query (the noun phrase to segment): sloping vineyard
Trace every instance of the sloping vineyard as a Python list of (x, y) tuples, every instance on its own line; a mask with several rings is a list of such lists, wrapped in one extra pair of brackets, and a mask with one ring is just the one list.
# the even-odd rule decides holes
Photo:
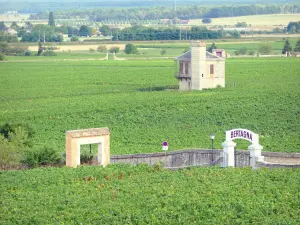
[[(177, 91), (178, 84), (173, 75), (174, 71), (174, 64), (172, 60), (149, 61), (73, 61), (6, 63), (1, 65), (0, 100), (0, 124), (6, 122), (28, 124), (35, 130), (34, 146), (50, 146), (61, 152), (65, 151), (65, 130), (82, 129), (96, 127), (109, 127), (111, 131), (111, 154), (118, 154), (152, 152), (160, 151), (162, 141), (168, 141), (170, 150), (186, 148), (210, 148), (209, 133), (216, 133), (215, 147), (220, 149), (225, 137), (225, 131), (234, 128), (241, 127), (249, 129), (260, 135), (260, 142), (266, 151), (274, 151), (297, 152), (300, 148), (300, 125), (299, 121), (300, 111), (300, 71), (300, 61), (296, 58), (285, 58), (283, 59), (228, 59), (226, 63), (226, 88), (200, 91), (182, 92)], [(249, 144), (243, 142), (236, 147), (245, 149)]]

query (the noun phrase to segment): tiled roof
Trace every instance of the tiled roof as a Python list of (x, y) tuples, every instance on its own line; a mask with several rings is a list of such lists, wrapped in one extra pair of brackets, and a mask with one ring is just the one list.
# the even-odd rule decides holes
[[(186, 52), (183, 54), (175, 58), (176, 61), (191, 61), (191, 51), (187, 51), (189, 52)], [(213, 58), (218, 59), (219, 57), (214, 55), (209, 52), (206, 51), (206, 58)]]

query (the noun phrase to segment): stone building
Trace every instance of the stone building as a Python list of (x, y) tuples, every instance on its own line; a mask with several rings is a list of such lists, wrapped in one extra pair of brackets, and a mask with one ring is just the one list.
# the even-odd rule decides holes
[(192, 41), (191, 44), (191, 50), (175, 58), (176, 66), (176, 71), (175, 75), (179, 82), (179, 90), (201, 90), (211, 88), (221, 87), (225, 87), (225, 58), (221, 57), (223, 53), (219, 56), (210, 53), (206, 51), (206, 43), (198, 41)]

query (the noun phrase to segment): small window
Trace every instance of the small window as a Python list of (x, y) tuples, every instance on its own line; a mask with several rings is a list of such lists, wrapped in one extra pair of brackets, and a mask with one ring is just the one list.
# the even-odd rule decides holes
[(188, 75), (188, 67), (189, 67), (188, 63), (185, 63), (185, 74)]
[(210, 66), (210, 74), (214, 74), (214, 65), (212, 63)]

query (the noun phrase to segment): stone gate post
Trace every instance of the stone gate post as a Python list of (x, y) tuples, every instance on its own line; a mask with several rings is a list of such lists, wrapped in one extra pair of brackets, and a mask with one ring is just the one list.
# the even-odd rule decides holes
[(235, 163), (234, 158), (234, 149), (236, 145), (236, 143), (230, 140), (231, 141), (226, 141), (222, 143), (223, 149), (223, 166), (226, 167), (234, 167)]
[(260, 144), (256, 143), (257, 144), (253, 144), (248, 147), (248, 149), (250, 152), (250, 166), (253, 168), (255, 168), (256, 164), (256, 162), (260, 162), (264, 161), (264, 156), (261, 155), (261, 151), (263, 148)]

